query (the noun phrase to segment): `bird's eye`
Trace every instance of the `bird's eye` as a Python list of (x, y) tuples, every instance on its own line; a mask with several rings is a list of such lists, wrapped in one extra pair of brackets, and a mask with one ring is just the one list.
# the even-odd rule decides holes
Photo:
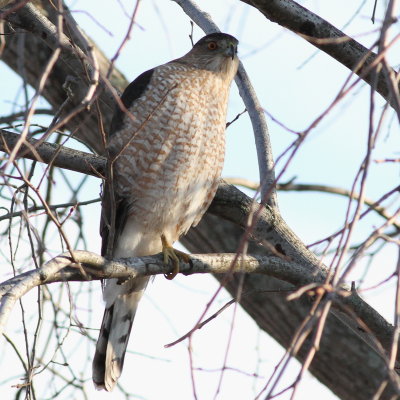
[(213, 50), (214, 50), (218, 47), (216, 42), (212, 41), (213, 42), (209, 42), (208, 45), (208, 49)]

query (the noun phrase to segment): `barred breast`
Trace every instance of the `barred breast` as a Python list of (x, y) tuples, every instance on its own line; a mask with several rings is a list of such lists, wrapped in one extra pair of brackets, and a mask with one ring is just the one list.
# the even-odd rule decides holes
[(109, 150), (113, 160), (117, 193), (129, 201), (129, 217), (134, 217), (143, 229), (143, 233), (151, 232), (157, 235), (164, 234), (172, 244), (193, 225), (197, 224), (209, 205), (216, 191), (224, 160), (226, 113), (230, 81), (225, 80), (218, 74), (210, 71), (194, 69), (178, 63), (168, 63), (155, 71), (147, 88), (143, 95), (133, 103), (124, 119), (123, 127), (110, 139)]

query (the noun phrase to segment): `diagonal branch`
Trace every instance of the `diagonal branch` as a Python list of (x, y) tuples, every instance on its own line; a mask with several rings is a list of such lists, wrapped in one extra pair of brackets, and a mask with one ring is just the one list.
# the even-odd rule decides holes
[[(86, 54), (76, 43), (82, 44), (82, 31), (79, 35), (74, 28), (76, 24), (65, 5), (63, 7), (67, 15), (68, 33), (57, 34), (56, 21), (59, 15), (50, 2), (44, 2), (40, 5), (46, 9), (41, 9), (38, 4), (33, 5), (30, 1), (26, 6), (22, 3), (11, 13), (3, 14), (7, 24), (7, 43), (2, 54), (2, 60), (18, 74), (21, 61), (25, 63), (24, 68), (26, 73), (24, 77), (32, 87), (36, 87), (39, 77), (38, 72), (47, 61), (53, 49), (60, 45), (61, 54), (42, 94), (55, 110), (59, 109), (61, 104), (65, 104), (62, 111), (62, 118), (74, 112), (74, 118), (68, 121), (63, 120), (70, 131), (99, 154), (104, 153), (104, 148), (99, 131), (99, 124), (109, 127), (115, 104), (115, 89), (121, 91), (128, 83), (121, 73), (114, 68), (109, 77), (100, 81), (100, 89), (96, 93), (97, 102), (96, 107), (85, 107), (85, 100), (93, 83), (91, 77), (98, 72), (102, 78), (106, 75), (111, 62), (88, 37), (85, 46)], [(27, 32), (26, 46), (21, 48), (19, 38)], [(94, 58), (99, 65), (92, 65)]]
[[(288, 191), (307, 192), (314, 191), (324, 193), (334, 194), (355, 200), (359, 199), (359, 193), (351, 193), (351, 191), (343, 188), (332, 186), (317, 184), (295, 183), (291, 181), (287, 183), (277, 184), (277, 191)], [(392, 218), (391, 216), (385, 208), (379, 204), (393, 194), (400, 191), (400, 186), (397, 186), (377, 201), (372, 200), (371, 198), (364, 198), (364, 203), (381, 216), (386, 219)], [(225, 181), (233, 185), (239, 185), (253, 190), (257, 190), (259, 186), (256, 182), (242, 178), (225, 178)], [(398, 230), (400, 230), (400, 224), (395, 221), (392, 225)]]
[[(268, 19), (290, 30), (303, 38), (322, 51), (329, 55), (348, 68), (370, 85), (387, 101), (395, 108), (396, 103), (391, 94), (391, 90), (383, 73), (376, 72), (376, 68), (381, 60), (377, 54), (371, 51), (352, 38), (347, 35), (322, 18), (292, 0), (275, 0), (271, 1), (259, 0), (241, 0), (242, 2), (250, 5), (256, 8)], [(390, 68), (390, 72), (396, 76), (399, 74), (394, 70)], [(377, 83), (375, 89), (375, 73), (377, 73)], [(399, 83), (397, 80), (397, 85), (399, 88)]]

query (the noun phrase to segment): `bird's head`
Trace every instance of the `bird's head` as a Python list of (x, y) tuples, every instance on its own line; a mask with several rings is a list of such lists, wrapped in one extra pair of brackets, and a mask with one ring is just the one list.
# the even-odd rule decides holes
[(214, 33), (206, 36), (199, 40), (187, 54), (176, 61), (191, 65), (197, 68), (212, 71), (229, 75), (232, 80), (237, 71), (239, 61), (237, 55), (238, 40), (234, 37), (228, 34), (222, 33)]

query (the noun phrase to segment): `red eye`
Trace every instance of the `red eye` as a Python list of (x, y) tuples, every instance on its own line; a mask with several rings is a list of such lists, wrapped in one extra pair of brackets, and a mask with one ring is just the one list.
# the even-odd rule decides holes
[(218, 47), (216, 42), (212, 41), (213, 42), (209, 42), (208, 45), (208, 49), (213, 50), (214, 50)]

